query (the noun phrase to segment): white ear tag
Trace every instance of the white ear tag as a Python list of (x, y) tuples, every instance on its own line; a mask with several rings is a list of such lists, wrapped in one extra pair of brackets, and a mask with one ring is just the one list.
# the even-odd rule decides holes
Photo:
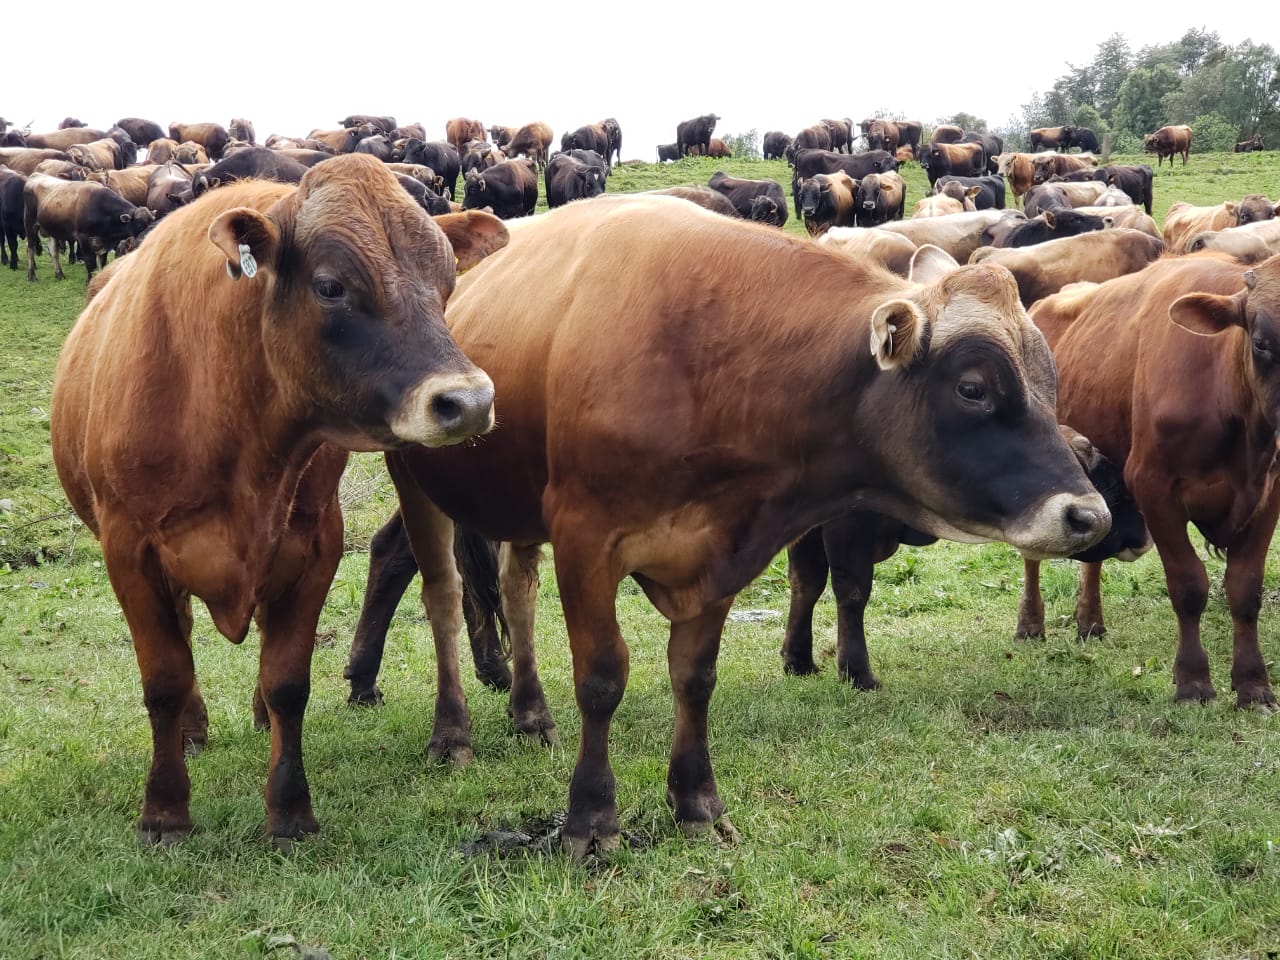
[(249, 244), (239, 244), (240, 260), (240, 267), (245, 277), (252, 279), (256, 275), (257, 269), (257, 263), (250, 250)]
[(888, 349), (886, 355), (891, 357), (893, 354), (893, 335), (897, 329), (896, 325), (891, 324), (887, 324), (887, 339)]

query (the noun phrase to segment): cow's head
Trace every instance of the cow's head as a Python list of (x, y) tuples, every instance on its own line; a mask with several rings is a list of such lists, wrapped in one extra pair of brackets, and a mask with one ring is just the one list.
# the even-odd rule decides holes
[(780, 226), (785, 222), (786, 210), (784, 205), (780, 205), (775, 198), (763, 195), (758, 195), (752, 199), (750, 209), (750, 220), (758, 222), (762, 222)]
[(1233, 295), (1218, 295), (1207, 293), (1193, 293), (1182, 296), (1170, 305), (1169, 312), (1172, 321), (1194, 333), (1205, 335), (1218, 335), (1237, 327), (1246, 333), (1240, 340), (1240, 349), (1246, 354), (1251, 388), (1268, 422), (1280, 432), (1280, 256), (1273, 256), (1243, 274), (1245, 289)]
[(1004, 540), (1030, 557), (1065, 556), (1085, 550), (1102, 539), (1112, 521), (1104, 500), (1092, 486), (1056, 424), (1056, 367), (1044, 338), (1022, 309), (1013, 277), (1004, 267), (987, 263), (958, 267), (952, 258), (928, 244), (913, 255), (909, 286), (875, 306), (870, 317), (870, 352), (882, 372), (862, 395), (860, 406), (882, 417), (882, 435), (874, 455), (887, 476), (873, 507), (931, 535), (964, 541)]
[(806, 179), (801, 182), (799, 190), (799, 207), (803, 217), (810, 218), (819, 216), (824, 207), (824, 201), (830, 203), (831, 185), (826, 175), (819, 174), (811, 178)]
[(1241, 225), (1275, 218), (1277, 205), (1262, 195), (1255, 194), (1244, 197), (1236, 208), (1236, 225)]
[[(386, 166), (368, 155), (351, 154), (311, 167), (297, 187), (284, 190), (265, 213), (251, 205), (225, 210), (214, 219), (207, 233), (231, 276), (241, 278), (230, 293), (261, 311), (261, 344), (284, 401), (305, 412), (318, 435), (357, 450), (387, 449), (409, 443), (454, 444), (492, 427), (492, 381), (461, 354), (444, 324), (444, 309), (455, 283), (455, 274), (507, 243), (507, 230), (498, 219), (474, 211), (432, 219), (409, 197)], [(246, 193), (280, 191), (280, 186), (260, 183), (239, 188)]]

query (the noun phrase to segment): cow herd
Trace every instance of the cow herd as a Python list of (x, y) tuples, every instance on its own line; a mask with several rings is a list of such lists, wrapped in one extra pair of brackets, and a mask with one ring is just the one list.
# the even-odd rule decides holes
[[(1083, 562), (1076, 624), (1081, 637), (1102, 632), (1100, 564), (1158, 548), (1178, 622), (1174, 694), (1189, 702), (1216, 696), (1199, 631), (1209, 580), (1186, 532), (1190, 522), (1224, 555), (1234, 639), (1230, 678), (1238, 706), (1276, 709), (1257, 635), (1263, 565), (1280, 510), (1280, 223), (1275, 202), (1256, 194), (1210, 208), (1173, 204), (1161, 232), (1151, 218), (1152, 168), (1098, 163), (1093, 153), (1012, 153), (985, 139), (928, 142), (910, 123), (870, 120), (862, 131), (876, 147), (853, 153), (854, 123), (830, 120), (765, 148), (793, 165), (792, 203), (809, 236), (782, 233), (789, 204), (779, 182), (714, 175), (706, 186), (600, 197), (621, 141), (613, 119), (566, 134), (554, 155), (546, 125), (488, 129), (458, 118), (437, 142), (386, 117), (356, 116), (289, 146), (255, 147), (251, 124), (171, 126), (167, 139), (207, 151), (208, 167), (167, 159), (130, 188), (176, 200), (163, 215), (114, 191), (109, 176), (134, 167), (91, 170), (72, 142), (0, 150), (25, 172), (0, 171), (0, 214), (16, 186), (28, 243), (75, 241), (91, 276), (113, 241), (134, 249), (101, 271), (58, 359), (50, 415), (54, 465), (75, 511), (95, 534), (134, 641), (154, 743), (138, 834), (161, 843), (192, 829), (184, 745), (204, 743), (208, 724), (191, 657), (192, 597), (204, 600), (220, 633), (238, 643), (255, 622), (263, 641), (254, 719), (272, 732), (266, 804), (269, 833), (284, 840), (317, 830), (301, 754), (315, 628), (343, 548), (337, 485), (351, 451), (384, 451), (400, 509), (373, 541), (366, 601), (346, 671), (353, 701), (373, 702), (386, 627), (414, 571), (422, 573), (439, 682), (429, 756), (463, 762), (473, 754), (457, 644), (465, 623), (488, 682), (508, 686), (514, 728), (543, 743), (558, 739), (537, 672), (533, 620), (541, 544), (550, 543), (570, 643), (581, 736), (562, 839), (575, 858), (620, 842), (609, 725), (627, 684), (629, 655), (614, 610), (619, 582), (630, 576), (670, 623), (668, 654), (675, 712), (666, 797), (685, 832), (731, 831), (711, 764), (706, 727), (721, 634), (733, 597), (785, 548), (793, 596), (781, 652), (787, 672), (814, 673), (811, 612), (829, 574), (839, 609), (838, 672), (858, 688), (876, 688), (863, 622), (875, 565), (905, 543), (1003, 540), (1021, 551), (1027, 568), (1016, 633), (1045, 633), (1037, 564), (1055, 556)], [(926, 157), (932, 193), (909, 209), (899, 164)], [(511, 668), (481, 639), (498, 597), (511, 635)], [(533, 217), (539, 174), (580, 199)], [(710, 114), (677, 130), (681, 152), (707, 149), (716, 117)], [(1088, 144), (1077, 129), (1047, 131), (1061, 148)], [(479, 542), (493, 563), (476, 563), (461, 546)], [(445, 199), (464, 174), (464, 201)]]

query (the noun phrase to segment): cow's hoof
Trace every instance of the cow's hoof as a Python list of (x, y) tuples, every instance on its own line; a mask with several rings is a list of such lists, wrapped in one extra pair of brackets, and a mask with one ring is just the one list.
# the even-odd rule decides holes
[(367, 706), (377, 706), (383, 704), (384, 698), (379, 688), (375, 684), (358, 689), (353, 685), (348, 698), (348, 705)]
[(881, 683), (877, 677), (871, 672), (858, 673), (851, 674), (846, 671), (841, 671), (841, 678), (852, 685), (856, 689), (863, 691), (873, 691), (881, 689)]
[(503, 660), (477, 663), (475, 670), (477, 679), (491, 689), (498, 691), (508, 691), (512, 684), (512, 675), (508, 664)]
[(170, 847), (185, 840), (194, 829), (189, 817), (159, 815), (155, 816), (144, 815), (139, 819), (136, 829), (136, 836), (140, 845), (151, 846)]
[(1206, 703), (1216, 698), (1216, 691), (1211, 681), (1205, 678), (1204, 680), (1182, 681), (1176, 683), (1175, 699), (1179, 703), (1191, 704), (1196, 703)]
[(294, 841), (305, 836), (318, 833), (321, 828), (319, 823), (312, 813), (308, 812), (283, 819), (278, 823), (270, 826), (269, 831), (273, 845), (282, 853), (289, 854), (292, 850)]
[(561, 837), (562, 847), (572, 861), (580, 863), (592, 855), (603, 857), (609, 855), (621, 846), (621, 837), (619, 832), (603, 835), (593, 832), (583, 836), (572, 835), (567, 832), (562, 832)]
[(1045, 629), (1043, 624), (1036, 624), (1018, 625), (1015, 631), (1014, 637), (1015, 641), (1040, 640), (1045, 639)]
[(1103, 636), (1107, 633), (1107, 629), (1103, 623), (1099, 622), (1086, 622), (1077, 624), (1077, 628), (1078, 638), (1083, 641), (1089, 640), (1091, 638), (1099, 638)]
[(783, 662), (784, 672), (789, 675), (800, 676), (808, 676), (815, 675), (820, 671), (811, 658), (805, 660), (784, 658)]
[(439, 764), (449, 760), (457, 770), (464, 768), (471, 763), (474, 758), (474, 753), (467, 736), (455, 735), (433, 735), (427, 746), (427, 756), (430, 763)]
[(198, 756), (207, 746), (207, 730), (183, 730), (183, 736), (184, 752), (187, 757), (192, 758)]
[(681, 822), (680, 827), (687, 840), (705, 836), (714, 843), (727, 846), (737, 845), (741, 840), (741, 836), (728, 817), (722, 816), (717, 820), (713, 822), (702, 821), (690, 822)]
[(1268, 715), (1280, 712), (1280, 707), (1277, 703), (1276, 695), (1267, 683), (1252, 683), (1241, 685), (1237, 690), (1237, 708), (1242, 709), (1253, 709)]
[(557, 746), (560, 742), (560, 738), (557, 728), (548, 711), (544, 708), (540, 710), (531, 710), (512, 715), (513, 723), (517, 732), (527, 738), (535, 745)]

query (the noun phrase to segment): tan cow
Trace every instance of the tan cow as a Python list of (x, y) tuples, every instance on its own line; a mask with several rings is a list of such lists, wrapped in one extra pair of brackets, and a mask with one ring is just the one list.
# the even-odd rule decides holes
[(1207, 231), (1194, 235), (1187, 244), (1188, 252), (1193, 253), (1203, 250), (1211, 250), (1226, 253), (1243, 263), (1257, 263), (1280, 252), (1280, 218), (1253, 222), (1217, 231)]
[[(272, 728), (266, 799), (268, 833), (279, 839), (317, 831), (302, 761), (301, 734), (317, 620), (343, 547), (337, 485), (349, 451), (457, 443), (492, 426), (492, 382), (457, 349), (442, 320), (455, 280), (455, 255), (464, 268), (506, 240), (501, 222), (479, 213), (433, 222), (375, 159), (353, 155), (310, 169), (299, 186), (250, 180), (218, 189), (168, 217), (137, 252), (116, 262), (66, 339), (55, 375), (51, 407), (51, 449), (59, 477), (76, 513), (99, 538), (106, 567), (131, 632), (153, 735), (153, 756), (137, 833), (145, 842), (170, 842), (192, 830), (183, 743), (205, 741), (208, 719), (195, 679), (191, 648), (192, 596), (203, 599), (219, 632), (238, 644), (256, 621), (262, 639), (255, 716)], [(455, 582), (435, 596), (442, 609), (461, 599)]]
[(996, 159), (998, 173), (1006, 178), (1016, 206), (1022, 206), (1022, 198), (1034, 184), (1034, 154), (1006, 152), (999, 155)]
[(993, 225), (1007, 220), (1021, 222), (1026, 219), (1020, 212), (1012, 210), (981, 210), (972, 212), (957, 213), (936, 217), (895, 221), (884, 224), (877, 229), (886, 230), (905, 236), (919, 246), (928, 244), (939, 247), (960, 263), (965, 263), (974, 251), (983, 244), (982, 237), (985, 230)]
[(1240, 201), (1228, 201), (1212, 206), (1196, 206), (1180, 201), (1171, 205), (1165, 215), (1164, 228), (1164, 239), (1171, 254), (1182, 254), (1188, 252), (1188, 243), (1193, 236), (1202, 232), (1222, 230), (1247, 223), (1272, 219), (1276, 214), (1275, 205), (1266, 197), (1257, 194), (1247, 196)]
[(1140, 270), (1158, 258), (1164, 249), (1163, 241), (1142, 231), (1126, 228), (1112, 228), (1015, 248), (981, 247), (970, 256), (969, 263), (994, 263), (1009, 269), (1017, 282), (1021, 301), (1028, 308), (1036, 301), (1057, 292), (1067, 284), (1080, 281), (1100, 282)]
[(818, 238), (817, 242), (851, 257), (860, 263), (877, 263), (899, 276), (905, 277), (909, 275), (912, 259), (918, 246), (909, 238), (877, 228), (834, 227)]

